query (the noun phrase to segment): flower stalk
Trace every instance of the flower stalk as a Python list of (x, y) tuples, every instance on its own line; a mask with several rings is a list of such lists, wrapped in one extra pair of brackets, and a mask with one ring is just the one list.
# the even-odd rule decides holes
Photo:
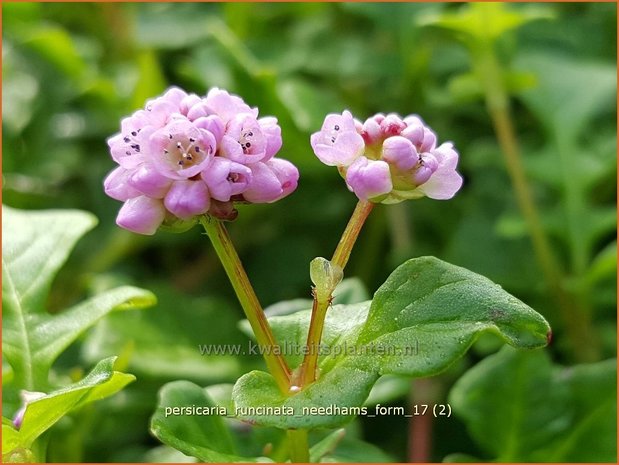
[[(317, 374), (317, 364), (321, 339), (327, 311), (332, 301), (332, 293), (341, 280), (343, 271), (349, 259), (353, 247), (366, 220), (373, 208), (374, 204), (366, 200), (359, 200), (337, 246), (332, 258), (328, 265), (328, 270), (324, 271), (323, 279), (312, 276), (315, 286), (313, 290), (313, 304), (310, 325), (306, 344), (307, 350), (300, 368), (297, 381), (300, 388), (307, 386), (316, 380)], [(334, 276), (339, 273), (338, 278)]]
[(209, 216), (204, 216), (200, 220), (223, 266), (260, 346), (265, 348), (262, 352), (268, 369), (282, 393), (288, 393), (290, 385), (290, 371), (280, 351), (275, 349), (278, 345), (273, 334), (267, 319), (246, 273), (225, 226), (222, 222)]
[[(374, 204), (366, 200), (359, 200), (336, 248), (331, 261), (319, 257), (311, 262), (310, 274), (315, 286), (312, 291), (313, 303), (304, 359), (297, 372), (293, 375), (291, 392), (296, 392), (311, 384), (317, 379), (319, 351), (326, 315), (333, 298), (332, 294), (343, 277), (343, 271), (349, 259), (353, 247), (366, 220), (373, 208)], [(309, 461), (309, 453), (308, 434), (307, 430), (287, 430), (291, 462), (296, 463)]]
[(359, 200), (337, 246), (335, 251), (331, 260), (332, 264), (339, 266), (343, 270), (348, 262), (352, 249), (357, 239), (362, 227), (373, 208), (374, 203), (364, 200)]

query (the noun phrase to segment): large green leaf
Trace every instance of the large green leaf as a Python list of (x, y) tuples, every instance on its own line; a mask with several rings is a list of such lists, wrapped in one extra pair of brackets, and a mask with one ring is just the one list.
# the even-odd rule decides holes
[(48, 372), (55, 360), (78, 336), (112, 310), (140, 308), (152, 305), (156, 298), (149, 292), (133, 287), (122, 287), (105, 292), (56, 315), (49, 315), (45, 309), (45, 303), (52, 280), (79, 238), (97, 222), (91, 214), (79, 211), (21, 211), (4, 206), (3, 211), (3, 308), (2, 349), (14, 372), (14, 383), (19, 388), (40, 391), (47, 390)]
[(482, 447), (500, 462), (532, 462), (541, 461), (564, 462), (616, 462), (616, 360), (611, 360), (594, 364), (566, 368), (554, 366), (545, 351), (524, 352), (505, 347), (498, 353), (484, 360), (464, 375), (452, 389), (449, 399), (455, 413), (464, 419), (472, 435)]
[[(3, 424), (3, 435), (2, 446), (3, 454), (9, 454), (14, 451), (29, 450), (33, 447), (34, 441), (70, 411), (86, 404), (109, 396), (117, 392), (136, 378), (131, 375), (114, 371), (113, 367), (116, 357), (110, 357), (98, 363), (88, 375), (80, 381), (47, 394), (42, 397), (27, 404), (21, 427), (17, 430), (8, 424)], [(38, 456), (39, 461), (44, 459)]]
[[(551, 330), (542, 316), (489, 280), (472, 272), (431, 257), (423, 257), (410, 260), (398, 268), (376, 293), (373, 301), (359, 304), (334, 306), (329, 312), (325, 324), (323, 343), (324, 351), (319, 363), (320, 375), (318, 380), (295, 395), (282, 396), (270, 374), (254, 370), (240, 378), (234, 388), (233, 397), (240, 418), (264, 425), (287, 428), (335, 427), (345, 423), (357, 414), (356, 409), (362, 406), (376, 380), (385, 373), (420, 377), (438, 374), (461, 357), (481, 333), (488, 331), (495, 333), (512, 346), (529, 349), (545, 346)], [(295, 348), (303, 346), (310, 315), (308, 310), (291, 315), (270, 318), (275, 334), (283, 347), (292, 351), (288, 356), (289, 361), (299, 363), (301, 359)], [(266, 412), (258, 408), (266, 406), (275, 408)]]
[[(358, 342), (400, 348), (395, 355), (380, 357), (381, 374), (387, 373), (426, 376), (443, 370), (463, 354), (482, 331), (491, 331), (501, 335), (504, 340), (515, 347), (536, 348), (545, 345), (550, 334), (550, 328), (542, 316), (486, 278), (465, 269), (448, 264), (432, 257), (424, 257), (407, 261), (394, 272), (375, 294), (369, 316)], [(413, 357), (405, 355), (404, 349), (411, 346), (418, 349), (418, 353)]]
[(217, 407), (204, 389), (188, 381), (176, 381), (165, 385), (160, 391), (157, 409), (151, 420), (151, 431), (159, 440), (189, 456), (193, 456), (204, 462), (227, 462), (270, 461), (266, 459), (261, 460), (244, 458), (235, 455), (232, 440), (220, 413), (206, 414), (185, 413), (181, 414), (173, 414), (175, 408), (185, 409), (197, 406), (201, 408)]

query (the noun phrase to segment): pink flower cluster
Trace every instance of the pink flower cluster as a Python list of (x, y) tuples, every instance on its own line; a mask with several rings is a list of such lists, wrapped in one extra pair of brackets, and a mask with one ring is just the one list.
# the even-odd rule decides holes
[(110, 138), (108, 142), (112, 157), (120, 166), (110, 173), (104, 181), (105, 192), (111, 197), (124, 202), (117, 218), (117, 225), (134, 232), (151, 235), (163, 224), (173, 224), (181, 220), (189, 220), (206, 213), (222, 219), (232, 219), (237, 215), (232, 202), (269, 203), (280, 199), (296, 190), (299, 174), (297, 168), (288, 161), (274, 157), (282, 145), (281, 130), (275, 117), (258, 118), (258, 109), (249, 107), (241, 98), (214, 87), (205, 97), (187, 93), (178, 88), (171, 88), (162, 95), (148, 102), (145, 108), (122, 120), (120, 133)]
[(348, 188), (356, 194), (358, 198), (378, 203), (397, 203), (407, 199), (414, 199), (426, 196), (436, 199), (450, 199), (462, 186), (462, 179), (456, 171), (458, 155), (450, 142), (436, 147), (437, 138), (433, 131), (427, 127), (419, 117), (412, 115), (403, 118), (395, 114), (378, 114), (368, 119), (363, 123), (355, 119), (348, 110), (340, 114), (328, 114), (320, 131), (311, 135), (311, 145), (317, 157), (328, 166), (336, 166), (346, 181)]

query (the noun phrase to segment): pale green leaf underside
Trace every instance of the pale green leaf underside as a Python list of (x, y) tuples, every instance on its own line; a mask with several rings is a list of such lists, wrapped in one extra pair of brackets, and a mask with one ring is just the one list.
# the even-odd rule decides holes
[[(332, 352), (321, 357), (319, 380), (299, 393), (291, 396), (281, 396), (270, 374), (254, 371), (240, 378), (234, 388), (233, 398), (241, 418), (264, 425), (286, 428), (338, 427), (356, 415), (354, 409), (348, 412), (337, 411), (332, 414), (308, 414), (307, 408), (334, 406), (352, 408), (362, 406), (376, 380), (382, 375), (393, 374), (419, 377), (435, 375), (445, 369), (463, 355), (481, 333), (488, 331), (496, 333), (510, 345), (529, 349), (545, 346), (551, 330), (542, 316), (489, 280), (472, 272), (431, 257), (423, 257), (408, 261), (396, 270), (376, 293), (373, 301), (347, 306), (334, 306), (327, 316), (323, 342)], [(309, 322), (309, 311), (269, 319), (282, 347), (302, 347)], [(266, 406), (293, 408), (293, 414), (252, 414), (251, 409)], [(288, 356), (288, 360), (298, 365), (303, 356), (295, 354)]]
[(68, 256), (78, 239), (95, 226), (97, 220), (92, 214), (82, 211), (68, 210), (25, 211), (3, 206), (2, 218), (3, 240), (2, 246), (3, 264), (3, 308), (6, 316), (18, 313), (45, 313), (44, 303), (52, 280)]
[(52, 280), (79, 238), (96, 224), (96, 218), (89, 213), (69, 210), (23, 211), (3, 206), (3, 313), (2, 344), (3, 353), (13, 369), (16, 387), (38, 391), (47, 390), (48, 372), (56, 358), (84, 331), (93, 325), (109, 312), (116, 309), (142, 308), (154, 304), (155, 298), (150, 292), (128, 286), (111, 290), (87, 300), (57, 315), (51, 315), (46, 312), (45, 303)]
[(87, 403), (107, 397), (117, 392), (135, 379), (132, 375), (113, 371), (113, 365), (116, 357), (110, 357), (98, 363), (87, 376), (78, 382), (50, 393), (28, 405), (20, 429), (16, 430), (11, 426), (3, 424), (3, 438), (2, 445), (3, 453), (8, 453), (13, 450), (19, 448), (29, 449), (37, 438), (70, 411)]

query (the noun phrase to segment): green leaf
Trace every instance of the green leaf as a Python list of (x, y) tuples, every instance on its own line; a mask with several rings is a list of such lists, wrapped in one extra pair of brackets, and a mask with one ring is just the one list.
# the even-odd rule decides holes
[(158, 446), (148, 451), (144, 456), (144, 463), (195, 463), (199, 461), (192, 457), (187, 456), (181, 452), (173, 448), (166, 446)]
[(35, 28), (33, 32), (26, 33), (25, 42), (41, 55), (46, 60), (56, 67), (60, 71), (66, 74), (68, 78), (74, 81), (78, 81), (84, 74), (87, 68), (86, 62), (79, 54), (75, 42), (68, 32), (64, 28), (56, 26), (47, 26), (43, 27)]
[(32, 313), (45, 313), (44, 304), (53, 278), (68, 256), (78, 239), (95, 226), (98, 220), (90, 213), (74, 210), (27, 211), (14, 209), (3, 205), (2, 218), (2, 226), (4, 234), (3, 247), (3, 306), (5, 311), (13, 313), (25, 309)]
[(310, 448), (310, 463), (319, 463), (324, 456), (332, 452), (342, 440), (346, 434), (345, 429), (339, 429), (334, 431)]
[[(565, 462), (600, 462), (616, 460), (616, 364), (614, 360), (568, 368), (553, 366), (546, 352), (542, 351), (529, 352), (517, 351), (506, 347), (498, 353), (485, 359), (465, 374), (452, 389), (449, 399), (455, 414), (464, 419), (471, 434), (483, 448), (494, 456), (498, 462), (534, 462), (538, 461)], [(593, 443), (597, 444), (595, 448), (589, 446)]]
[[(238, 380), (233, 391), (233, 398), (240, 418), (263, 425), (286, 428), (338, 427), (358, 414), (372, 387), (381, 375), (394, 374), (417, 377), (436, 375), (458, 360), (483, 332), (495, 333), (512, 346), (523, 348), (541, 347), (546, 344), (550, 329), (542, 316), (489, 280), (472, 272), (431, 257), (423, 257), (410, 260), (398, 268), (377, 291), (373, 301), (352, 305), (336, 305), (327, 314), (322, 342), (324, 355), (319, 358), (320, 379), (295, 395), (282, 396), (270, 374), (258, 371), (249, 372)], [(302, 358), (299, 348), (303, 347), (311, 312), (304, 311), (291, 315), (270, 318), (275, 335), (292, 366), (298, 365)], [(268, 406), (276, 409), (265, 412), (258, 408)]]
[(537, 76), (537, 86), (522, 94), (525, 103), (530, 107), (543, 123), (557, 128), (561, 135), (575, 140), (591, 119), (606, 109), (610, 109), (617, 91), (615, 67), (609, 63), (601, 62), (579, 62), (569, 58), (537, 52), (528, 52), (521, 55), (516, 62), (518, 68), (534, 72)]
[(18, 431), (7, 425), (3, 425), (3, 453), (7, 453), (21, 448), (30, 449), (37, 438), (51, 427), (70, 411), (86, 404), (109, 396), (117, 392), (134, 380), (134, 376), (114, 371), (113, 367), (116, 357), (110, 357), (98, 363), (87, 376), (78, 382), (47, 394), (42, 397), (27, 404), (21, 427)]
[[(339, 284), (333, 294), (333, 304), (353, 304), (363, 302), (369, 300), (370, 296), (363, 282), (358, 278), (346, 278)], [(311, 300), (310, 304), (307, 308), (311, 307)]]
[(395, 458), (375, 445), (352, 437), (346, 436), (337, 446), (335, 450), (326, 455), (323, 460), (323, 463), (335, 462), (344, 463), (389, 463), (398, 462)]
[(133, 287), (122, 287), (105, 292), (56, 315), (49, 315), (45, 309), (45, 302), (53, 278), (66, 259), (77, 240), (96, 223), (96, 219), (88, 213), (77, 211), (21, 211), (4, 206), (3, 211), (3, 227), (5, 234), (3, 245), (3, 307), (4, 311), (2, 352), (13, 368), (17, 387), (35, 391), (47, 390), (48, 372), (55, 360), (77, 337), (111, 311), (146, 307), (155, 303), (155, 297), (149, 292)]
[[(339, 364), (333, 369), (323, 374), (319, 380), (296, 395), (283, 397), (271, 375), (260, 371), (253, 371), (240, 378), (234, 386), (233, 397), (238, 417), (243, 420), (262, 425), (280, 428), (292, 428), (311, 429), (321, 427), (327, 428), (338, 427), (347, 423), (362, 412), (361, 407), (368, 396), (371, 388), (378, 378), (378, 374), (355, 366), (350, 360)], [(260, 410), (269, 407), (273, 410)]]
[[(556, 462), (617, 462), (617, 425), (616, 421), (617, 403), (617, 387), (616, 380), (617, 362), (614, 358), (599, 363), (579, 365), (562, 369), (559, 373), (560, 382), (565, 383), (570, 393), (569, 401), (573, 411), (573, 415), (568, 434), (563, 435), (552, 442), (546, 450), (536, 453), (533, 460), (546, 460)], [(595, 443), (595, 447), (590, 446)]]
[(530, 8), (517, 10), (510, 5), (498, 2), (491, 2), (487, 3), (471, 3), (463, 7), (456, 13), (445, 13), (423, 16), (419, 22), (422, 25), (430, 25), (440, 27), (451, 31), (457, 34), (465, 41), (473, 40), (481, 42), (493, 42), (508, 31), (516, 29), (532, 21), (542, 19), (548, 19), (552, 17), (547, 10), (540, 8)]
[(20, 443), (19, 432), (12, 424), (11, 420), (7, 419), (3, 417), (2, 432), (2, 445), (3, 455), (7, 453), (6, 451), (13, 451), (17, 449), (22, 450), (19, 446)]
[[(395, 355), (380, 356), (380, 372), (413, 376), (428, 376), (442, 371), (466, 352), (482, 331), (495, 332), (511, 345), (524, 348), (536, 348), (546, 345), (550, 329), (544, 318), (529, 307), (486, 278), (465, 269), (441, 261), (433, 257), (423, 257), (407, 261), (394, 272), (375, 294), (368, 320), (359, 338), (358, 343), (395, 348)], [(406, 348), (418, 348), (419, 353), (412, 357), (406, 354)]]
[(590, 267), (587, 271), (587, 275), (585, 276), (587, 284), (591, 289), (598, 283), (606, 279), (614, 279), (616, 277), (617, 269), (617, 242), (614, 241), (603, 249), (594, 259)]
[[(333, 352), (345, 350), (346, 345), (352, 348), (355, 342), (355, 338), (365, 322), (370, 305), (370, 301), (349, 305), (335, 305), (328, 311), (321, 341), (322, 348), (325, 353), (323, 360), (327, 358), (325, 352)], [(306, 343), (311, 314), (311, 310), (303, 310), (293, 314), (269, 318), (276, 339), (280, 344), (288, 363), (293, 367), (300, 365), (303, 358), (302, 348)]]
[(204, 462), (268, 461), (268, 459), (253, 459), (243, 458), (235, 455), (232, 440), (221, 415), (217, 414), (207, 415), (190, 414), (174, 415), (172, 409), (196, 406), (203, 407), (216, 407), (216, 405), (203, 388), (187, 381), (176, 381), (165, 385), (159, 391), (159, 399), (156, 411), (151, 420), (151, 432), (163, 443), (176, 449), (189, 456), (193, 456)]
[(137, 10), (135, 25), (135, 32), (136, 42), (143, 47), (151, 47), (161, 49), (176, 49), (186, 47), (195, 43), (203, 41), (209, 36), (207, 25), (208, 14), (202, 10), (200, 5), (188, 4), (175, 6), (168, 4), (153, 4)]
[(139, 53), (136, 58), (139, 75), (132, 98), (132, 102), (131, 106), (134, 108), (139, 108), (143, 106), (145, 102), (154, 96), (163, 92), (166, 87), (166, 82), (159, 62), (155, 53), (150, 50), (144, 50)]
[[(37, 459), (33, 452), (29, 449), (20, 448), (16, 448), (7, 453), (2, 455), (2, 459), (3, 463), (36, 463)], [(3, 425), (3, 436), (5, 433), (5, 429)]]

